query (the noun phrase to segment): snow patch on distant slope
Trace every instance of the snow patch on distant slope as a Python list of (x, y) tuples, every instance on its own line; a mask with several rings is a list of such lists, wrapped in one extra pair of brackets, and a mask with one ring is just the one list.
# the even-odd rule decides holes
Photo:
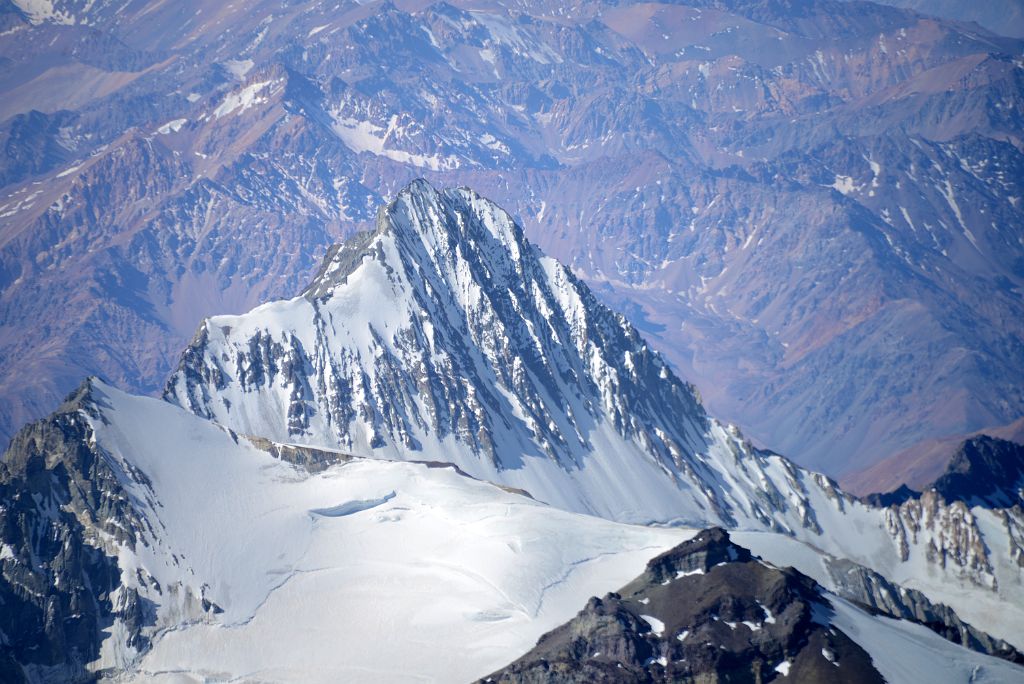
[(850, 176), (836, 175), (831, 187), (844, 195), (848, 195), (860, 189), (858, 187)]
[(268, 97), (263, 93), (270, 87), (279, 83), (279, 81), (267, 80), (250, 84), (238, 91), (228, 94), (223, 101), (213, 112), (215, 118), (219, 119), (233, 113), (240, 114), (253, 107), (268, 101)]
[(430, 155), (409, 152), (391, 147), (388, 140), (393, 133), (397, 118), (393, 116), (387, 129), (368, 121), (339, 116), (334, 119), (333, 130), (344, 143), (356, 153), (368, 152), (378, 156), (383, 156), (396, 161), (430, 169), (435, 171), (456, 169), (461, 165), (459, 158), (454, 156)]
[(224, 63), (225, 68), (237, 79), (239, 80), (243, 79), (248, 72), (253, 68), (254, 64), (253, 60), (249, 59), (244, 59), (240, 60), (229, 60)]
[(471, 14), (476, 21), (485, 28), (490, 35), (490, 40), (497, 44), (506, 46), (517, 55), (528, 58), (541, 64), (562, 63), (562, 57), (548, 45), (533, 39), (522, 32), (509, 17), (490, 11), (472, 11)]
[(164, 124), (157, 129), (157, 134), (166, 135), (172, 133), (176, 133), (189, 121), (184, 118), (180, 118), (168, 122)]

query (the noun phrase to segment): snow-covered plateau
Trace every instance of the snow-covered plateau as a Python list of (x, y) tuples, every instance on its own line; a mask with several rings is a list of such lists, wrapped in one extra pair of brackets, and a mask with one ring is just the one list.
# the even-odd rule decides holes
[[(101, 417), (92, 420), (97, 442), (124, 471), (140, 474), (125, 489), (141, 503), (153, 536), (119, 557), (125, 584), (138, 587), (137, 568), (146, 579), (143, 588), (161, 586), (164, 593), (151, 595), (159, 603), (164, 629), (131, 677), (141, 681), (467, 681), (486, 674), (532, 646), (540, 634), (572, 616), (591, 595), (624, 583), (640, 572), (648, 558), (690, 536), (693, 531), (627, 525), (559, 510), (442, 467), (359, 458), (312, 475), (165, 402), (130, 396), (97, 382), (92, 389)], [(114, 631), (99, 667), (126, 665), (126, 654)], [(205, 597), (222, 613), (189, 608), (189, 597)]]
[[(448, 464), (403, 462), (330, 454), (314, 469), (279, 459), (286, 446), (247, 438), (160, 400), (130, 396), (93, 378), (84, 387), (74, 411), (87, 425), (89, 449), (118, 475), (119, 490), (110, 494), (132, 501), (135, 543), (122, 543), (103, 530), (123, 524), (112, 519), (94, 521), (92, 543), (116, 555), (120, 575), (115, 604), (131, 592), (152, 603), (156, 618), (147, 630), (150, 647), (141, 652), (127, 643), (132, 631), (119, 616), (104, 636), (100, 658), (89, 666), (120, 682), (463, 682), (482, 677), (529, 650), (541, 635), (573, 617), (591, 596), (619, 588), (641, 573), (650, 558), (694, 536), (695, 529), (627, 524), (557, 509), (521, 493), (470, 477)], [(955, 645), (921, 626), (872, 614), (828, 593), (835, 612), (824, 619), (859, 643), (889, 682), (912, 682), (924, 670), (937, 682), (1012, 682), (1020, 667)], [(811, 548), (777, 534), (738, 535), (774, 564), (803, 566), (821, 560)]]

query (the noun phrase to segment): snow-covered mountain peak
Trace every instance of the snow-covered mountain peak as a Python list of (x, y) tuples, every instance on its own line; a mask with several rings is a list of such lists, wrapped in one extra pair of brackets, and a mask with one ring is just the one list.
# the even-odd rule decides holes
[[(559, 469), (579, 468), (591, 454), (617, 452), (619, 440), (631, 443), (657, 475), (692, 466), (684, 461), (705, 449), (709, 423), (691, 387), (678, 379), (624, 318), (603, 306), (566, 268), (531, 245), (507, 212), (468, 189), (437, 191), (424, 181), (415, 181), (380, 211), (376, 229), (332, 250), (304, 297), (264, 305), (243, 316), (217, 316), (206, 321), (168, 386), (167, 397), (193, 411), (248, 433), (404, 459), (428, 453), (442, 460), (454, 460), (472, 473), (492, 478), (497, 471), (521, 468), (526, 457), (553, 461)], [(703, 506), (720, 507), (711, 497)]]
[(494, 203), (482, 197), (472, 190), (464, 187), (438, 191), (425, 180), (416, 179), (400, 192), (392, 202), (383, 208), (382, 212), (395, 232), (405, 236), (419, 235), (435, 257), (443, 247), (453, 248), (458, 244), (468, 242), (472, 247), (476, 241), (484, 241), (516, 262), (522, 260), (522, 252), (531, 249), (522, 230), (508, 213)]
[(501, 286), (508, 277), (521, 277), (523, 258), (538, 260), (542, 256), (526, 239), (522, 230), (504, 210), (468, 188), (438, 190), (422, 179), (417, 179), (404, 188), (392, 201), (379, 209), (375, 230), (358, 236), (329, 250), (320, 271), (305, 293), (311, 298), (325, 298), (338, 283), (345, 282), (366, 256), (385, 256), (377, 247), (382, 240), (395, 241), (402, 262), (423, 267), (429, 264), (444, 277), (457, 277), (461, 261), (484, 267), (467, 274)]

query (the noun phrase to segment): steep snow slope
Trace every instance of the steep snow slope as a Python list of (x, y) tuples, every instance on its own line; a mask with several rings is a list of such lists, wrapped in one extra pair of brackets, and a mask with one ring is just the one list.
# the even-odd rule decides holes
[[(761, 557), (781, 567), (791, 566), (825, 586), (843, 595), (843, 588), (836, 585), (845, 573), (843, 558), (853, 558), (901, 587), (920, 591), (932, 601), (952, 607), (959, 617), (971, 625), (982, 628), (990, 634), (1003, 639), (1020, 649), (1024, 632), (1024, 613), (1016, 609), (1019, 588), (1003, 593), (982, 590), (967, 577), (958, 578), (936, 571), (928, 560), (920, 555), (907, 562), (901, 562), (889, 554), (879, 554), (872, 558), (863, 553), (860, 557), (848, 552), (864, 539), (864, 528), (852, 525), (843, 533), (847, 544), (816, 544), (771, 533), (736, 531), (731, 534), (737, 542)], [(1019, 587), (1019, 577), (1012, 566), (1005, 566), (1000, 560), (998, 574), (1013, 586)], [(832, 548), (831, 552), (823, 550), (823, 546)], [(843, 548), (843, 552), (836, 553), (836, 548)], [(1007, 601), (1007, 593), (1014, 598)], [(881, 596), (886, 601), (891, 597)]]
[[(156, 603), (158, 619), (152, 651), (137, 664), (139, 680), (241, 677), (280, 681), (466, 680), (490, 671), (529, 648), (539, 635), (570, 616), (588, 597), (635, 576), (649, 557), (691, 535), (689, 530), (634, 527), (560, 511), (442, 467), (358, 459), (312, 475), (272, 456), (247, 440), (164, 402), (130, 396), (96, 381), (90, 391), (95, 445), (124, 474), (122, 484), (146, 528), (133, 548), (118, 544), (122, 582)], [(124, 626), (115, 624), (98, 667), (128, 667), (136, 654), (121, 643)]]
[(887, 682), (929, 682), (933, 684), (960, 684), (964, 682), (975, 684), (1010, 684), (1020, 681), (1024, 674), (1021, 667), (957, 647), (920, 625), (903, 620), (895, 620), (882, 616), (872, 616), (853, 604), (838, 597), (829, 596), (835, 612), (829, 621), (851, 637), (869, 653), (876, 668), (880, 671)]

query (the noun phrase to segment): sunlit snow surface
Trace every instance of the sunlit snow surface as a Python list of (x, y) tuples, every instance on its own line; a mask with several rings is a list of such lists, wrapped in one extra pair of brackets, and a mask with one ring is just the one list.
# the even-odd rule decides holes
[[(638, 527), (559, 510), (443, 467), (360, 458), (311, 475), (252, 446), (248, 440), (165, 402), (130, 396), (96, 381), (92, 391), (100, 412), (90, 418), (98, 444), (123, 473), (123, 483), (150, 527), (134, 550), (121, 552), (122, 583), (139, 588), (140, 569), (158, 582), (162, 591), (139, 590), (158, 604), (159, 635), (141, 660), (119, 640), (120, 628), (115, 624), (95, 668), (128, 668), (119, 681), (388, 682), (469, 681), (497, 669), (531, 649), (539, 636), (574, 616), (590, 597), (618, 589), (640, 573), (650, 558), (693, 535), (693, 529)], [(922, 671), (930, 682), (960, 682), (973, 675), (981, 682), (1013, 682), (1021, 669), (963, 649), (915, 625), (870, 616), (844, 602), (833, 600), (837, 612), (830, 620), (864, 645), (883, 674), (893, 682), (917, 682)], [(737, 533), (737, 538), (778, 564), (792, 564), (814, 574), (819, 553), (795, 540), (764, 533)], [(204, 597), (224, 611), (218, 614), (189, 607), (188, 595)], [(645, 615), (654, 632), (662, 631), (660, 618)]]
[[(167, 591), (178, 582), (197, 591), (206, 583), (206, 597), (225, 611), (217, 616), (199, 616), (195, 624), (164, 633), (141, 662), (138, 680), (199, 681), (239, 678), (274, 681), (467, 681), (497, 669), (530, 648), (541, 634), (572, 617), (591, 596), (616, 589), (640, 573), (649, 558), (692, 535), (690, 530), (645, 528), (560, 511), (440, 467), (362, 459), (310, 476), (256, 449), (218, 427), (161, 401), (132, 397), (98, 384), (107, 422), (93, 420), (99, 443), (116, 459), (124, 458), (151, 482), (151, 490), (133, 483), (129, 489), (148, 505), (160, 545), (122, 556), (123, 567), (144, 566)], [(105, 648), (110, 664), (116, 662), (112, 643)]]
[(927, 682), (931, 684), (1013, 684), (1024, 680), (1024, 669), (1011, 663), (977, 653), (952, 644), (923, 626), (901, 620), (871, 616), (848, 602), (837, 598), (832, 598), (835, 613), (830, 622), (859, 643), (870, 655), (874, 666), (889, 683)]

